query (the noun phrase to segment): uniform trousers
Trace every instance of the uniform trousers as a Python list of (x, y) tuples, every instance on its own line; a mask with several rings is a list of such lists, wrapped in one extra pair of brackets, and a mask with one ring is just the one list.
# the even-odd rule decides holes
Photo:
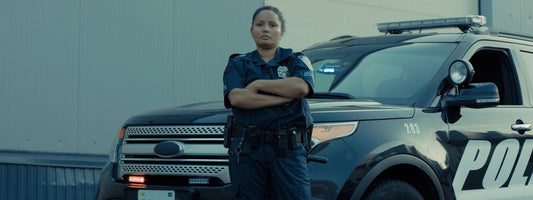
[(297, 200), (306, 200), (311, 198), (309, 171), (307, 165), (307, 154), (303, 145), (299, 142), (297, 148), (288, 150), (285, 156), (278, 156), (276, 152), (276, 147), (271, 144), (260, 144), (257, 149), (251, 149), (250, 142), (245, 140), (241, 143), (242, 138), (233, 138), (229, 151), (229, 165), (230, 175), (234, 199), (239, 200), (243, 199), (258, 200), (263, 199), (280, 200), (284, 199)]

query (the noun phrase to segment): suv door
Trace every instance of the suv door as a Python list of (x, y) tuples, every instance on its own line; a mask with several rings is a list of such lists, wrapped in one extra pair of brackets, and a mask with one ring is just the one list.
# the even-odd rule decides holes
[(472, 83), (483, 82), (491, 82), (497, 85), (500, 97), (500, 104), (496, 107), (480, 109), (461, 107), (456, 114), (455, 120), (449, 123), (449, 139), (448, 144), (457, 151), (449, 155), (458, 157), (450, 158), (452, 170), (456, 172), (454, 176), (453, 186), (457, 199), (508, 198), (510, 194), (519, 197), (531, 196), (531, 192), (526, 192), (525, 187), (528, 183), (532, 168), (529, 164), (533, 147), (533, 132), (516, 131), (524, 125), (533, 123), (533, 113), (531, 108), (525, 105), (522, 93), (519, 86), (522, 73), (517, 73), (511, 49), (513, 45), (509, 44), (485, 41), (475, 43), (462, 58), (471, 62), (475, 72)]
[[(527, 75), (528, 76), (524, 79), (524, 83), (521, 83), (522, 87), (522, 91), (523, 90), (529, 91), (533, 89), (533, 43), (532, 46), (520, 45), (516, 45), (517, 47), (516, 51), (514, 52), (517, 56), (518, 55), (516, 60), (519, 62), (522, 67), (523, 72), (520, 73), (522, 73)], [(529, 94), (529, 99), (530, 105), (533, 105), (533, 94)]]

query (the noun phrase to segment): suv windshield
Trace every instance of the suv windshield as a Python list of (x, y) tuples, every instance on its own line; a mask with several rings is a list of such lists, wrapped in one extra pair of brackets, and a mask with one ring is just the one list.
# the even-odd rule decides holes
[(318, 49), (304, 51), (305, 55), (309, 57), (314, 67), (315, 85), (315, 93), (329, 92), (334, 93), (345, 93), (354, 97), (374, 100), (385, 104), (406, 105), (413, 105), (416, 101), (416, 95), (436, 74), (439, 71), (440, 67), (456, 46), (455, 43), (404, 43), (400, 44), (390, 44), (362, 45), (336, 48)]

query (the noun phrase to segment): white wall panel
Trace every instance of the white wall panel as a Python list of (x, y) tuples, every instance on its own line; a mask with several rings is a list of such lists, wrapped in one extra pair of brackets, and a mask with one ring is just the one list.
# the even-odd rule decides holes
[(255, 45), (250, 35), (249, 29), (251, 25), (251, 20), (254, 10), (263, 5), (263, 1), (255, 1), (239, 0), (225, 1), (197, 0), (194, 4), (188, 3), (191, 1), (176, 1), (174, 29), (175, 34), (173, 58), (174, 58), (174, 70), (173, 74), (175, 87), (173, 91), (175, 101), (179, 104), (200, 102), (203, 101), (222, 100), (222, 75), (229, 57), (232, 53), (245, 53), (255, 49)]
[[(222, 99), (222, 75), (228, 56), (233, 53), (245, 53), (255, 48), (249, 32), (252, 13), (258, 7), (265, 4), (278, 6), (286, 16), (288, 28), (281, 45), (298, 51), (318, 41), (324, 41), (340, 35), (355, 35), (362, 36), (380, 34), (374, 28), (376, 23), (390, 21), (459, 16), (478, 14), (478, 0), (413, 0), (405, 1), (383, 0), (368, 1), (360, 0), (234, 0), (226, 1), (204, 0), (193, 1), (161, 0), (156, 1), (132, 0), (1, 0), (0, 5), (0, 135), (0, 150), (48, 152), (62, 152), (86, 154), (106, 154), (122, 122), (132, 115), (156, 108), (174, 106), (197, 102)], [(488, 2), (496, 9), (497, 24), (519, 27), (524, 32), (533, 32), (532, 19), (533, 2), (526, 0), (481, 0), (482, 4)], [(515, 18), (521, 19), (518, 26)]]
[(0, 128), (0, 148), (33, 151), (55, 151), (76, 152), (78, 137), (78, 91), (79, 35), (78, 28), (79, 2), (67, 0), (22, 0), (20, 1), (0, 1), (0, 16), (1, 22), (0, 27), (0, 84)]
[(265, 3), (261, 0), (252, 1), (246, 0), (220, 1), (209, 0), (191, 1), (161, 0), (157, 1), (133, 0), (27, 0), (13, 1), (0, 1), (0, 111), (0, 150), (44, 152), (58, 152), (80, 154), (106, 154), (122, 123), (130, 116), (156, 108), (175, 106), (201, 101), (222, 99), (222, 73), (229, 55), (236, 52), (246, 52), (254, 48), (248, 29), (253, 10)]
[(533, 1), (529, 0), (522, 0), (521, 13), (521, 27), (520, 31), (526, 33), (533, 34)]
[(519, 32), (530, 34), (533, 34), (533, 1), (529, 0), (480, 0), (480, 13), (487, 17), (487, 26), (489, 26), (508, 31)]
[(318, 41), (325, 41), (341, 35), (347, 35), (366, 36), (380, 34), (375, 28), (376, 24), (382, 22), (449, 17), (472, 15), (478, 14), (478, 0), (405, 0), (401, 1), (389, 0), (376, 0), (372, 1), (358, 0), (267, 0), (266, 4), (272, 5), (278, 7), (283, 13), (287, 19), (288, 29), (282, 41), (283, 46), (292, 48), (298, 51), (313, 44)]
[(504, 1), (500, 0), (492, 1), (493, 5), (493, 26), (503, 29), (519, 31), (521, 28), (521, 24), (512, 22), (522, 21), (521, 8), (523, 0), (506, 0)]
[(84, 152), (100, 151), (110, 148), (110, 142), (117, 134), (121, 124), (127, 117), (147, 109), (153, 109), (159, 106), (167, 106), (172, 105), (172, 43), (173, 1), (169, 0), (152, 1), (134, 0), (92, 0), (82, 2), (80, 52), (81, 57), (80, 68), (80, 101), (79, 112), (80, 130), (79, 151)]

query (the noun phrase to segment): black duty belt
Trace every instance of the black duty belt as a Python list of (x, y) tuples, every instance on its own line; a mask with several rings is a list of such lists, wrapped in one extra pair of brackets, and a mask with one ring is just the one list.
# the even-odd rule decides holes
[(296, 128), (283, 129), (276, 131), (269, 131), (261, 130), (257, 128), (249, 128), (235, 127), (233, 133), (233, 138), (243, 138), (247, 141), (252, 141), (256, 142), (260, 144), (277, 144), (280, 136), (284, 135), (290, 138), (290, 134), (295, 134), (296, 138), (296, 143), (302, 143), (305, 136), (305, 131), (294, 129)]

